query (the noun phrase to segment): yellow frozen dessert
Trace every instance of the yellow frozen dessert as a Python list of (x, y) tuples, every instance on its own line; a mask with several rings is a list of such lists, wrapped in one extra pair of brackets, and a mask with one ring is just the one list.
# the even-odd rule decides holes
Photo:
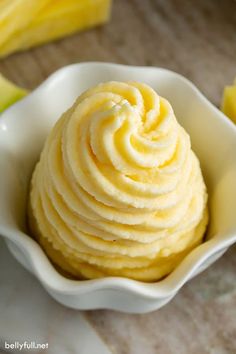
[(159, 95), (149, 86), (136, 82), (106, 82), (88, 90), (79, 97), (74, 104), (58, 121), (48, 137), (32, 177), (29, 208), (31, 230), (52, 261), (69, 275), (78, 278), (95, 278), (107, 276), (121, 276), (146, 281), (156, 281), (171, 272), (189, 251), (202, 242), (208, 219), (206, 189), (198, 160), (191, 148), (189, 136), (177, 121), (170, 103)]

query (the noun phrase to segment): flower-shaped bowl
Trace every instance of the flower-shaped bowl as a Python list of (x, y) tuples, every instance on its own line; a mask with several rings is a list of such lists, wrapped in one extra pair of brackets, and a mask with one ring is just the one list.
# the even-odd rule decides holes
[[(28, 96), (4, 112), (0, 118), (0, 235), (4, 237), (11, 252), (20, 263), (36, 276), (46, 290), (57, 300), (64, 305), (77, 309), (93, 309), (106, 308), (135, 313), (143, 313), (158, 309), (171, 300), (187, 281), (205, 269), (218, 259), (236, 239), (236, 126), (208, 101), (190, 81), (175, 73), (161, 68), (147, 67), (136, 67), (105, 63), (83, 63), (67, 66), (57, 71)], [(155, 283), (144, 283), (126, 278), (110, 277), (101, 279), (80, 281), (67, 279), (55, 269), (37, 242), (28, 234), (26, 226), (26, 206), (29, 181), (35, 164), (38, 159), (46, 137), (52, 127), (63, 111), (70, 107), (78, 95), (89, 87), (108, 80), (128, 81), (132, 80), (144, 82), (151, 86), (162, 96), (168, 99), (174, 109), (177, 119), (190, 135), (193, 149), (199, 158), (209, 194), (210, 223), (205, 242), (193, 250), (172, 273), (162, 280)]]

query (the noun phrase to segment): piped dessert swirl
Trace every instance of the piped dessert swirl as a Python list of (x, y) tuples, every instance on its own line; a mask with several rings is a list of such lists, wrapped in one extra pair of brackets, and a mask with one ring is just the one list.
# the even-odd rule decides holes
[(48, 137), (32, 177), (29, 208), (29, 216), (31, 230), (54, 263), (69, 274), (77, 278), (94, 278), (106, 276), (123, 276), (145, 281), (156, 281), (172, 271), (185, 255), (202, 241), (208, 219), (207, 208), (207, 194), (198, 160), (191, 148), (189, 136), (177, 122), (171, 105), (147, 85), (135, 82), (107, 82), (90, 89), (81, 95), (70, 109), (61, 116)]

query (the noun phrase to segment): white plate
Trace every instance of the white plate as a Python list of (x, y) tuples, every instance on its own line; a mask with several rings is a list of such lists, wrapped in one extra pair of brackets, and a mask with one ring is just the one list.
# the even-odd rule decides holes
[[(30, 271), (36, 276), (48, 292), (56, 299), (67, 306), (79, 309), (109, 308), (127, 312), (140, 313), (151, 311), (159, 308), (168, 302), (188, 280), (206, 268), (222, 255), (230, 245), (236, 241), (236, 127), (200, 93), (194, 85), (178, 74), (161, 68), (135, 67), (104, 63), (83, 63), (69, 66), (56, 72), (27, 97), (4, 112), (0, 119), (0, 234), (6, 238), (8, 246), (13, 255)], [(83, 281), (68, 280), (56, 271), (38, 244), (27, 234), (25, 226), (25, 204), (29, 179), (34, 165), (39, 156), (46, 136), (61, 113), (69, 107), (80, 93), (89, 87), (106, 80), (133, 80), (145, 82), (150, 85), (161, 95), (165, 97), (171, 102), (178, 120), (190, 134), (193, 148), (200, 160), (209, 193), (210, 218), (211, 222), (208, 233), (209, 240), (192, 251), (173, 272), (162, 281), (148, 284), (124, 278), (111, 277), (102, 279)]]

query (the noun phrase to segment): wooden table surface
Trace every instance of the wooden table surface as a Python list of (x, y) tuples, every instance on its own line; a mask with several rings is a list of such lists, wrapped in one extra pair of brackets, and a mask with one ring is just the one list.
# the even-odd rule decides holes
[[(11, 80), (29, 89), (33, 89), (55, 70), (67, 64), (84, 61), (105, 61), (136, 65), (148, 65), (165, 67), (183, 74), (195, 83), (200, 89), (214, 104), (219, 105), (224, 86), (231, 83), (236, 74), (236, 1), (231, 0), (114, 0), (111, 22), (105, 26), (72, 36), (68, 38), (21, 53), (13, 55), (0, 61), (0, 71)], [(110, 311), (88, 311), (87, 316), (115, 353), (146, 354), (158, 353), (163, 354), (236, 354), (236, 248), (234, 247), (209, 269), (186, 285), (170, 304), (158, 311), (145, 315), (130, 315), (117, 313)]]

